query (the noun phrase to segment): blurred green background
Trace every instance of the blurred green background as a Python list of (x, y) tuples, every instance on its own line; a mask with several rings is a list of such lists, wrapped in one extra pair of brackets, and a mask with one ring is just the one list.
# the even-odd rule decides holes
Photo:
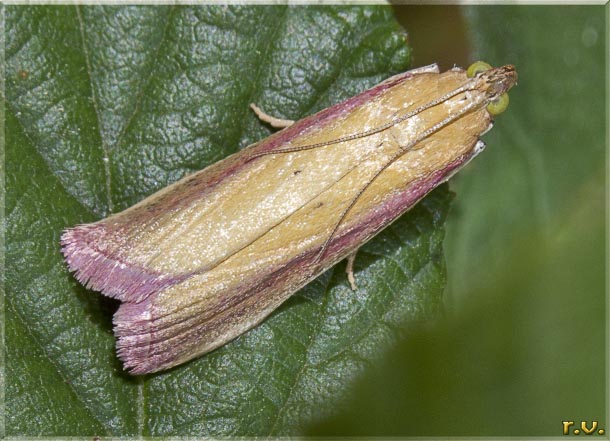
[(482, 59), (494, 65), (513, 63), (519, 72), (519, 85), (510, 92), (510, 108), (497, 118), (495, 128), (484, 137), (488, 149), (449, 183), (456, 195), (448, 218), (445, 244), (448, 278), (445, 321), (409, 335), (400, 348), (356, 386), (353, 398), (339, 417), (320, 424), (312, 433), (432, 436), (562, 436), (562, 421), (596, 421), (608, 434), (607, 315), (607, 101), (607, 6), (519, 6), (394, 6), (399, 20), (409, 31), (415, 66), (438, 61), (444, 69)]

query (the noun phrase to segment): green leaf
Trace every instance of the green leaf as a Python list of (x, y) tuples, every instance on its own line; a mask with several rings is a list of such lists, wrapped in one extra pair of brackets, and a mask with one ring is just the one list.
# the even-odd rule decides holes
[(247, 108), (251, 101), (278, 117), (299, 118), (362, 91), (390, 75), (406, 69), (410, 53), (404, 32), (396, 25), (390, 7), (135, 7), (11, 6), (6, 8), (7, 254), (6, 300), (7, 358), (6, 422), (8, 435), (266, 435), (302, 433), (304, 426), (334, 412), (344, 398), (347, 387), (391, 348), (406, 326), (437, 317), (445, 279), (441, 245), (449, 195), (444, 186), (361, 251), (355, 265), (359, 291), (349, 290), (342, 266), (324, 275), (286, 303), (263, 324), (217, 351), (167, 372), (138, 378), (124, 374), (114, 352), (111, 318), (117, 304), (83, 288), (68, 273), (59, 252), (59, 236), (64, 228), (95, 220), (125, 208), (192, 171), (197, 170), (271, 133)]

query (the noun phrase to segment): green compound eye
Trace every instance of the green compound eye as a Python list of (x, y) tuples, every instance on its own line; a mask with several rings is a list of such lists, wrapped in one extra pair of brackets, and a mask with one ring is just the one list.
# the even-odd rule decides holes
[(467, 72), (467, 77), (472, 78), (476, 76), (478, 74), (484, 71), (491, 69), (492, 67), (491, 65), (485, 62), (481, 61), (476, 61), (468, 67)]
[(488, 104), (486, 108), (489, 113), (493, 115), (498, 115), (505, 111), (509, 104), (509, 97), (507, 93), (504, 93), (496, 99)]

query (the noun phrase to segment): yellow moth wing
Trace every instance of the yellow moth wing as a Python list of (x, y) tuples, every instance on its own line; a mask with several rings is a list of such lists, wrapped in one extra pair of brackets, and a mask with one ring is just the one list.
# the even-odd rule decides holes
[[(125, 211), (102, 221), (109, 231), (104, 237), (107, 253), (117, 255), (123, 262), (162, 273), (181, 274), (210, 268), (255, 241), (264, 247), (260, 238), (291, 217), (287, 225), (296, 225), (299, 230), (293, 234), (282, 229), (282, 241), (307, 228), (305, 236), (325, 238), (331, 223), (330, 217), (339, 215), (340, 201), (349, 201), (358, 189), (358, 182), (363, 182), (400, 147), (397, 142), (407, 140), (439, 116), (431, 112), (376, 135), (354, 141), (288, 154), (262, 156), (245, 165), (240, 171), (227, 177), (211, 191), (202, 191), (201, 197), (193, 198), (152, 216), (146, 208), (153, 204), (168, 204), (162, 199), (172, 194), (189, 193), (188, 182), (204, 182), (215, 170), (246, 156), (249, 148), (213, 166), (184, 179)], [(405, 109), (415, 107), (464, 83), (465, 79), (463, 72), (448, 71), (443, 74), (423, 73), (415, 76), (411, 81), (401, 83), (325, 127), (311, 129), (281, 147), (294, 147), (333, 140), (349, 133), (354, 133), (388, 120)], [(445, 149), (431, 152), (439, 161), (418, 160), (435, 149), (424, 149), (405, 156), (396, 167), (406, 172), (398, 178), (405, 183), (442, 165)], [(307, 225), (301, 225), (295, 213), (309, 204), (316, 206), (318, 196), (326, 201), (315, 219), (308, 218)], [(451, 147), (464, 146), (459, 154), (464, 153), (473, 143), (464, 144), (454, 138)], [(482, 128), (473, 127), (461, 137), (477, 137)], [(465, 124), (458, 124), (451, 132), (463, 131)], [(374, 187), (384, 186), (381, 178)], [(288, 257), (280, 254), (279, 260)]]

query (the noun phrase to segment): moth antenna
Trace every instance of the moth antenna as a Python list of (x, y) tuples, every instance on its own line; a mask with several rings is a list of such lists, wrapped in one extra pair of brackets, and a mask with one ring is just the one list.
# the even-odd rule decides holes
[(290, 147), (267, 152), (261, 152), (250, 155), (245, 161), (248, 162), (259, 157), (276, 154), (298, 152), (317, 148), (366, 137), (381, 132), (414, 116), (428, 109), (436, 106), (453, 97), (462, 93), (475, 89), (473, 80), (460, 87), (451, 91), (440, 97), (416, 108), (402, 116), (393, 119), (387, 123), (362, 132), (358, 132), (328, 141), (294, 147)]

